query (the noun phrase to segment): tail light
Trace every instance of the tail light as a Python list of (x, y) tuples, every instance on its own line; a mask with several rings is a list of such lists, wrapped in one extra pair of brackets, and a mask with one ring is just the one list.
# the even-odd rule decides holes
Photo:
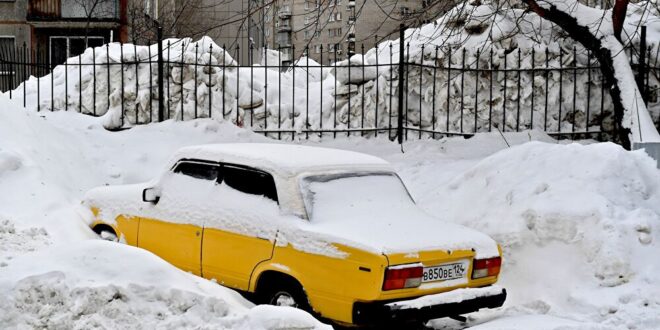
[(421, 264), (414, 264), (410, 265), (405, 265), (388, 267), (385, 272), (385, 277), (383, 285), (383, 290), (391, 290), (417, 287), (422, 283), (423, 268)]
[(497, 257), (493, 258), (474, 260), (473, 267), (472, 278), (475, 279), (491, 276), (496, 276), (499, 274), (501, 266), (501, 257)]

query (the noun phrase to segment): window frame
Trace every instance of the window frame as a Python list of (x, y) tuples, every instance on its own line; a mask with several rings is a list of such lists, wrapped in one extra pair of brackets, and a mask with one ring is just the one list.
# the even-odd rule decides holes
[[(53, 53), (53, 40), (58, 39), (62, 39), (66, 41), (66, 45), (64, 50), (65, 54), (65, 61), (72, 57), (78, 56), (77, 55), (71, 56), (71, 40), (76, 39), (78, 40), (87, 38), (88, 41), (93, 39), (96, 40), (101, 40), (101, 44), (106, 44), (105, 37), (100, 35), (93, 35), (85, 37), (86, 36), (66, 35), (55, 35), (48, 37), (48, 52), (49, 60), (54, 64)], [(88, 44), (85, 49), (89, 48)]]
[[(219, 163), (215, 162), (201, 160), (193, 159), (181, 159), (175, 163), (170, 170), (173, 174), (180, 174), (196, 179), (204, 180), (209, 181), (213, 181), (217, 182), (218, 178), (221, 173), (221, 167)], [(217, 174), (214, 179), (209, 179), (199, 178), (180, 172), (176, 172), (176, 169), (182, 164), (194, 164), (214, 166), (218, 168)]]
[[(0, 39), (7, 39), (7, 40), (11, 39), (13, 42), (11, 52), (15, 53), (17, 51), (16, 42), (16, 36), (12, 35), (0, 35)], [(16, 72), (15, 70), (3, 71), (7, 69), (3, 67), (0, 71), (0, 75), (2, 78), (0, 79), (6, 79), (7, 76), (15, 76)], [(13, 66), (9, 66), (13, 69), (15, 67)], [(1, 3), (3, 1), (1, 0), (0, 0)]]
[(246, 165), (224, 162), (218, 162), (205, 160), (186, 158), (182, 158), (175, 162), (175, 164), (170, 168), (169, 173), (178, 174), (175, 171), (178, 166), (183, 163), (187, 163), (207, 165), (218, 166), (218, 173), (215, 180), (210, 180), (198, 178), (182, 173), (181, 174), (197, 179), (210, 181), (214, 181), (218, 184), (221, 184), (224, 180), (224, 167), (228, 166), (253, 172), (261, 173), (267, 175), (272, 181), (274, 187), (275, 199), (270, 197), (272, 196), (260, 195), (279, 204), (279, 195), (278, 186), (275, 179), (275, 176), (267, 171), (261, 169)]
[[(224, 175), (225, 177), (224, 169), (226, 166), (251, 172), (255, 172), (257, 173), (264, 174), (269, 177), (272, 181), (274, 189), (274, 194), (275, 194), (274, 198), (270, 198), (274, 196), (261, 195), (251, 194), (240, 191), (243, 193), (251, 195), (262, 196), (268, 199), (273, 201), (279, 205), (279, 194), (276, 183), (275, 178), (272, 174), (266, 171), (253, 167), (245, 165), (231, 163), (219, 162), (220, 168), (220, 174), (218, 177), (218, 179), (222, 178), (222, 180), (217, 182), (220, 184), (224, 181)], [(240, 190), (232, 187), (232, 189)]]

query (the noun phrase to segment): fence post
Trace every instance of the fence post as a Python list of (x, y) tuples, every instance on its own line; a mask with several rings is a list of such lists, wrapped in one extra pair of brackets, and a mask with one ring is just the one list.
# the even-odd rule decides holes
[(157, 80), (158, 86), (158, 101), (159, 99), (158, 108), (158, 120), (159, 122), (164, 120), (164, 93), (163, 78), (164, 72), (163, 65), (164, 67), (163, 58), (163, 49), (162, 45), (163, 37), (163, 28), (159, 25), (157, 30), (158, 44), (158, 55), (157, 62), (158, 70)]
[(400, 25), (399, 46), (399, 52), (398, 81), (398, 107), (397, 130), (397, 139), (399, 144), (403, 144), (403, 97), (404, 91), (403, 87), (404, 79), (404, 59), (405, 27), (404, 23)]
[(646, 66), (646, 54), (647, 50), (646, 37), (646, 26), (641, 26), (640, 45), (639, 53), (638, 58), (638, 67), (636, 78), (636, 82), (645, 104), (648, 105), (647, 96), (647, 90), (645, 84), (645, 77), (647, 69)]

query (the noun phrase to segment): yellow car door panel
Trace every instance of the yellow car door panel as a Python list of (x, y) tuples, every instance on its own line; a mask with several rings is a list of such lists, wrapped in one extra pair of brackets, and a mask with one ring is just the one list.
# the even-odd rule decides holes
[(205, 228), (204, 233), (204, 240), (202, 250), (202, 259), (203, 277), (210, 279), (214, 279), (222, 285), (241, 290), (247, 291), (251, 274), (255, 266), (262, 261), (270, 259), (272, 255), (273, 246), (273, 242), (261, 238), (251, 237), (211, 228)]
[(277, 220), (279, 216), (279, 207), (277, 203), (277, 194), (274, 181), (271, 175), (262, 171), (242, 166), (223, 164), (221, 168), (219, 179), (220, 184), (214, 195), (214, 200), (220, 210), (213, 221), (205, 224), (202, 248), (202, 273), (205, 278), (217, 280), (220, 284), (241, 290), (249, 290), (250, 277), (255, 267), (260, 263), (271, 258), (277, 230)]
[(138, 246), (150, 251), (181, 269), (197, 275), (201, 274), (200, 256), (201, 252), (202, 228), (194, 225), (174, 223), (145, 218), (140, 219), (140, 228), (138, 242)]
[(201, 276), (201, 256), (203, 224), (213, 213), (207, 209), (209, 196), (213, 194), (217, 185), (218, 165), (206, 162), (185, 161), (178, 163), (176, 167), (162, 178), (156, 190), (161, 191), (156, 203), (144, 207), (145, 214), (140, 219), (138, 238), (138, 246), (148, 250), (185, 271)]

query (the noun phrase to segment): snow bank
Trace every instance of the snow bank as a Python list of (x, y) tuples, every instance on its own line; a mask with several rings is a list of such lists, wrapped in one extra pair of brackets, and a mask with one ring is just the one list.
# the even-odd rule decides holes
[[(503, 245), (504, 256), (500, 286), (507, 288), (508, 298), (503, 309), (470, 314), (467, 325), (451, 320), (435, 320), (430, 324), (439, 329), (531, 329), (655, 329), (660, 322), (660, 265), (658, 261), (660, 217), (660, 175), (653, 160), (640, 151), (628, 152), (613, 144), (562, 145), (540, 132), (505, 133), (506, 143), (498, 133), (478, 135), (470, 139), (450, 139), (405, 143), (403, 149), (386, 139), (340, 139), (305, 143), (369, 153), (387, 159), (397, 170), (419, 206), (435, 216), (485, 232)], [(96, 118), (61, 112), (39, 114), (16, 107), (0, 95), (0, 190), (7, 193), (0, 194), (0, 311), (11, 310), (12, 314), (0, 313), (3, 328), (18, 324), (37, 324), (39, 313), (61, 315), (64, 323), (73, 319), (56, 304), (23, 303), (30, 297), (51, 297), (82, 313), (81, 322), (97, 320), (131, 320), (117, 325), (133, 326), (136, 315), (143, 312), (155, 321), (159, 310), (169, 323), (150, 323), (159, 326), (190, 324), (207, 316), (218, 323), (195, 323), (197, 327), (227, 324), (244, 325), (254, 321), (264, 327), (263, 317), (276, 324), (280, 314), (289, 322), (300, 319), (262, 305), (249, 309), (200, 293), (198, 281), (162, 263), (152, 255), (126, 247), (106, 249), (103, 242), (82, 242), (94, 237), (85, 224), (80, 202), (87, 190), (95, 186), (137, 183), (149, 180), (177, 149), (189, 145), (228, 142), (266, 142), (271, 141), (225, 122), (203, 120), (146, 125), (119, 132), (107, 132)], [(178, 278), (177, 283), (154, 280), (152, 284), (143, 277), (132, 291), (130, 273), (117, 275), (118, 285), (99, 280), (99, 286), (90, 282), (97, 277), (107, 279), (122, 269), (99, 265), (86, 250), (98, 252), (97, 260), (114, 260), (125, 265), (129, 256), (143, 261), (141, 267), (162, 270), (167, 278)], [(98, 296), (111, 302), (96, 315), (86, 314), (83, 302), (98, 306)], [(231, 305), (225, 318), (215, 315), (201, 316), (200, 309)], [(112, 313), (114, 305), (127, 313), (125, 317)], [(140, 267), (134, 271), (147, 276), (151, 273)], [(17, 315), (17, 307), (24, 306), (25, 316)], [(199, 306), (183, 311), (192, 300)], [(97, 265), (109, 274), (96, 274)]]
[[(501, 151), (467, 168), (450, 180), (436, 181), (429, 187), (417, 192), (419, 203), (432, 213), (492, 235), (503, 246), (504, 256), (503, 272), (500, 284), (510, 291), (504, 314), (515, 315), (534, 313), (566, 317), (580, 322), (581, 326), (599, 324), (611, 330), (633, 326), (640, 329), (654, 328), (660, 321), (660, 305), (657, 274), (660, 269), (660, 264), (648, 258), (658, 253), (660, 217), (660, 175), (653, 160), (641, 151), (629, 152), (612, 143), (586, 145), (561, 145), (533, 142)], [(420, 179), (438, 170), (436, 161), (409, 171)]]
[(183, 146), (214, 142), (235, 141), (261, 141), (265, 139), (226, 123), (206, 120), (145, 126), (118, 133), (108, 132), (102, 127), (98, 118), (63, 112), (40, 114), (15, 107), (0, 94), (0, 192), (0, 268), (0, 328), (51, 328), (84, 329), (99, 327), (137, 329), (150, 326), (154, 328), (311, 329), (325, 327), (301, 311), (264, 306), (255, 307), (231, 290), (180, 271), (148, 252), (122, 245), (97, 240), (86, 224), (90, 212), (79, 203), (85, 192), (96, 186), (146, 181), (153, 176), (154, 169), (161, 169), (173, 152)]
[(139, 329), (150, 327), (162, 328), (235, 329), (321, 329), (321, 325), (310, 315), (302, 311), (288, 308), (264, 307), (251, 311), (252, 305), (235, 292), (179, 270), (147, 251), (132, 247), (100, 240), (90, 240), (70, 245), (63, 245), (16, 259), (0, 273), (0, 291), (5, 298), (0, 303), (0, 323), (5, 328), (61, 328), (72, 329), (107, 328)]

